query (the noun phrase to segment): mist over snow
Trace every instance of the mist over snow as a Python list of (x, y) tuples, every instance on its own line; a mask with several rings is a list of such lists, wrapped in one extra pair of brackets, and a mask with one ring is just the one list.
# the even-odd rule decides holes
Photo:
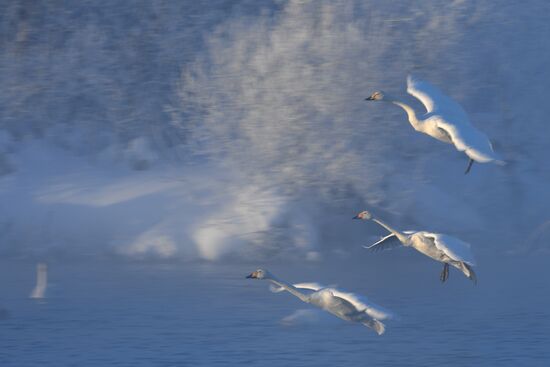
[[(134, 259), (221, 260), (285, 259), (314, 261), (349, 252), (383, 232), (369, 224), (351, 222), (351, 217), (366, 207), (402, 229), (424, 229), (451, 234), (471, 243), (476, 253), (532, 251), (548, 252), (550, 236), (550, 164), (549, 95), (550, 31), (548, 2), (440, 1), (219, 1), (204, 3), (189, 1), (151, 1), (128, 7), (106, 1), (65, 5), (53, 4), (31, 5), (9, 0), (0, 16), (0, 83), (0, 255), (9, 257), (120, 256)], [(468, 160), (454, 149), (415, 132), (400, 109), (384, 104), (369, 104), (363, 99), (378, 89), (407, 98), (421, 112), (422, 106), (405, 93), (406, 77), (410, 72), (434, 84), (463, 105), (475, 126), (486, 133), (508, 164), (504, 167), (475, 164), (467, 177), (463, 173)]]

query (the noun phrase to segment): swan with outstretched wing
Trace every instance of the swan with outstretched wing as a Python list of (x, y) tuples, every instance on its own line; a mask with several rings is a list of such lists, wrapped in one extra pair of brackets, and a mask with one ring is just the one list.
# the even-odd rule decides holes
[(400, 246), (411, 247), (423, 254), (437, 261), (442, 262), (444, 266), (439, 279), (444, 282), (449, 278), (449, 264), (459, 270), (467, 277), (476, 283), (477, 279), (476, 275), (472, 267), (476, 264), (469, 244), (452, 236), (424, 231), (399, 231), (378, 219), (373, 217), (371, 213), (367, 211), (363, 211), (357, 215), (352, 219), (371, 220), (388, 230), (390, 234), (373, 244), (365, 247), (374, 251)]
[(381, 307), (372, 303), (366, 299), (355, 294), (339, 290), (334, 287), (325, 287), (317, 283), (307, 283), (289, 284), (275, 277), (265, 269), (258, 269), (247, 276), (247, 278), (268, 280), (272, 283), (271, 290), (275, 292), (287, 291), (306, 303), (312, 304), (344, 320), (360, 323), (374, 330), (380, 335), (385, 332), (385, 325), (379, 320), (384, 320), (392, 318), (393, 314)]
[(369, 101), (385, 101), (390, 102), (404, 109), (408, 116), (409, 121), (415, 130), (426, 134), (446, 143), (453, 144), (457, 150), (465, 153), (470, 158), (465, 173), (469, 172), (474, 161), (480, 163), (492, 162), (503, 165), (504, 161), (494, 151), (491, 143), (487, 136), (472, 125), (464, 109), (456, 102), (444, 94), (437, 88), (427, 82), (409, 76), (407, 80), (407, 92), (420, 101), (426, 109), (426, 113), (419, 118), (413, 108), (402, 101), (381, 91), (374, 92), (370, 97), (365, 99)]

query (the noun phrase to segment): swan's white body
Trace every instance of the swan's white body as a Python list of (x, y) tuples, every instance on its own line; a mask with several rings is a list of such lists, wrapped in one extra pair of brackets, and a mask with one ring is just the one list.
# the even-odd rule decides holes
[(44, 263), (38, 263), (37, 266), (37, 278), (35, 287), (32, 291), (30, 297), (36, 299), (41, 299), (45, 297), (47, 286), (47, 265)]
[(448, 264), (460, 270), (467, 277), (475, 282), (477, 281), (476, 275), (472, 268), (475, 264), (475, 260), (470, 248), (469, 244), (451, 236), (424, 231), (406, 231), (400, 232), (374, 217), (368, 212), (364, 211), (354, 218), (359, 219), (372, 220), (392, 233), (373, 244), (365, 247), (372, 250), (378, 250), (400, 246), (412, 247), (421, 253), (435, 260), (445, 264), (441, 277), (442, 282), (448, 279)]
[(393, 315), (388, 311), (355, 294), (341, 291), (332, 287), (325, 287), (316, 283), (301, 283), (291, 285), (276, 278), (265, 270), (259, 269), (249, 275), (248, 278), (265, 279), (273, 283), (272, 291), (276, 292), (287, 291), (295, 296), (304, 302), (314, 305), (346, 321), (358, 322), (368, 327), (373, 329), (380, 335), (385, 332), (385, 326), (380, 320), (390, 319)]
[(418, 117), (413, 108), (398, 99), (386, 96), (381, 92), (376, 92), (366, 100), (385, 100), (395, 104), (404, 109), (408, 116), (409, 121), (415, 130), (431, 136), (440, 141), (454, 145), (456, 149), (466, 154), (470, 159), (470, 164), (466, 172), (467, 173), (473, 161), (481, 163), (493, 162), (499, 164), (504, 164), (499, 155), (494, 152), (490, 141), (487, 136), (472, 125), (464, 109), (456, 102), (444, 94), (437, 87), (409, 76), (407, 80), (407, 92), (416, 98), (423, 104), (427, 111), (422, 117)]

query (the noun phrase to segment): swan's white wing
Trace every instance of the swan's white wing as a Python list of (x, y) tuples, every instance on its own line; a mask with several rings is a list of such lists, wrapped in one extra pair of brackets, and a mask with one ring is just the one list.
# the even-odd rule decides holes
[(344, 299), (354, 305), (358, 310), (367, 313), (371, 317), (375, 319), (380, 320), (390, 319), (394, 317), (393, 313), (387, 310), (382, 307), (371, 302), (366, 298), (350, 292), (346, 292), (338, 290), (339, 289), (329, 288), (330, 292), (335, 296)]
[[(376, 252), (377, 251), (395, 248), (396, 247), (402, 246), (402, 244), (393, 233), (390, 234), (380, 239), (380, 240), (369, 246), (363, 246), (364, 248), (369, 249)], [(404, 231), (404, 233), (408, 234), (412, 234), (416, 232), (414, 231)]]
[(403, 245), (401, 243), (393, 233), (381, 238), (380, 240), (369, 246), (363, 246), (364, 248), (369, 249), (373, 251), (379, 251), (389, 249)]
[(438, 127), (446, 132), (450, 137), (457, 150), (465, 152), (472, 160), (483, 163), (491, 161), (495, 161), (498, 163), (503, 163), (503, 162), (499, 155), (494, 152), (490, 141), (486, 135), (471, 125), (467, 119), (467, 117), (463, 118), (459, 118), (455, 116), (445, 119), (440, 116), (432, 116), (429, 120), (433, 121)]
[(472, 126), (466, 113), (460, 105), (449, 97), (444, 94), (437, 88), (427, 82), (419, 80), (409, 75), (407, 82), (407, 92), (421, 101), (426, 108), (428, 113), (432, 113), (435, 115), (429, 118), (437, 127), (445, 131), (450, 137), (457, 150), (465, 152), (472, 160), (483, 163), (491, 161), (495, 161), (498, 163), (504, 163), (500, 157), (494, 152), (490, 141), (486, 135)]
[(293, 284), (294, 287), (300, 289), (308, 289), (313, 291), (317, 291), (326, 287), (318, 283), (313, 282), (309, 282), (307, 283), (299, 283)]
[(442, 112), (454, 114), (458, 116), (466, 116), (465, 112), (459, 104), (443, 93), (436, 87), (427, 82), (420, 80), (409, 75), (407, 79), (407, 92), (422, 102), (428, 113), (437, 112), (442, 113)]
[[(305, 289), (313, 291), (317, 291), (326, 287), (318, 283), (310, 282), (308, 283), (301, 283), (293, 284), (294, 287), (298, 289)], [(285, 288), (278, 286), (274, 284), (270, 284), (270, 290), (275, 293), (281, 292), (285, 290)]]
[(462, 261), (470, 265), (475, 265), (475, 260), (470, 248), (470, 244), (448, 235), (440, 234), (429, 233), (424, 235), (431, 237), (434, 241), (436, 247), (442, 251), (448, 256), (454, 260), (458, 261)]

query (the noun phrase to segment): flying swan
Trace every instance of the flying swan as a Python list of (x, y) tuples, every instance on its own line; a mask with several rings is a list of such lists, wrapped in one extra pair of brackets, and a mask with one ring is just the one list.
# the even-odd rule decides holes
[(407, 92), (419, 100), (423, 104), (427, 111), (421, 118), (417, 116), (413, 108), (398, 99), (388, 95), (381, 91), (377, 91), (365, 100), (372, 101), (385, 101), (390, 102), (404, 109), (408, 116), (409, 121), (415, 130), (427, 134), (440, 141), (454, 145), (456, 149), (466, 154), (470, 158), (465, 174), (469, 172), (474, 161), (481, 163), (493, 162), (501, 165), (505, 163), (493, 150), (491, 143), (486, 135), (472, 126), (466, 113), (460, 105), (444, 94), (437, 88), (428, 83), (409, 76), (407, 80)]
[(246, 277), (247, 278), (268, 280), (275, 285), (270, 288), (275, 292), (287, 291), (298, 298), (302, 301), (319, 307), (346, 321), (358, 322), (368, 327), (373, 329), (380, 335), (385, 332), (385, 326), (380, 320), (390, 319), (392, 315), (390, 312), (354, 294), (341, 291), (331, 287), (325, 287), (315, 283), (301, 283), (292, 285), (280, 280), (264, 269), (258, 269)]
[(475, 264), (474, 258), (471, 252), (469, 244), (448, 235), (434, 233), (423, 231), (407, 231), (401, 232), (395, 229), (378, 219), (373, 217), (368, 211), (363, 211), (357, 215), (352, 219), (371, 220), (375, 222), (386, 229), (391, 233), (370, 246), (363, 247), (376, 251), (402, 245), (408, 247), (412, 247), (421, 253), (437, 261), (445, 263), (439, 279), (444, 282), (449, 278), (449, 264), (458, 269), (467, 277), (476, 283), (477, 279), (476, 275), (472, 268)]

